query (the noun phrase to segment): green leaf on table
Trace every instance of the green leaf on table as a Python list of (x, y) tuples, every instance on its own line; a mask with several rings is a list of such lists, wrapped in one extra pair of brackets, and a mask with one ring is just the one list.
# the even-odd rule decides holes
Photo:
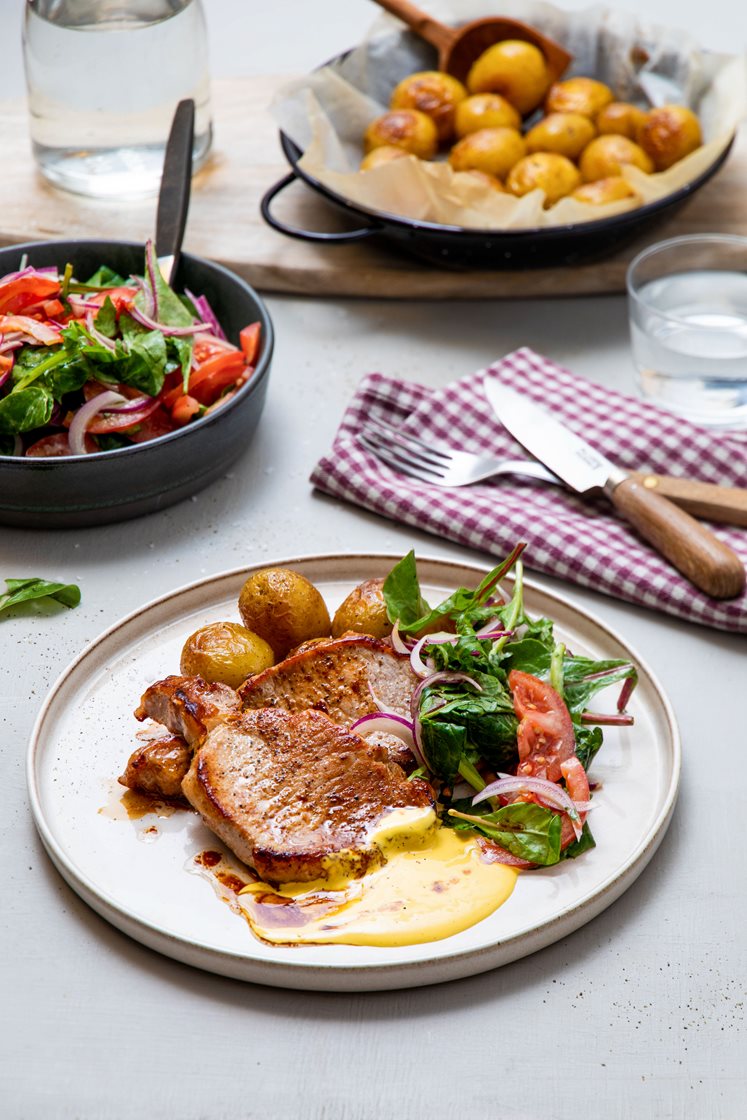
[(47, 599), (55, 601), (69, 608), (77, 607), (82, 597), (78, 585), (54, 582), (36, 577), (28, 577), (24, 579), (5, 579), (6, 592), (0, 596), (0, 612), (29, 601)]

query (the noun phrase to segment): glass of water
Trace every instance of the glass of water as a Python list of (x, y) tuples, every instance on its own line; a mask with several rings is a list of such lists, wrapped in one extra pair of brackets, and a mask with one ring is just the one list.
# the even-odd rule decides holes
[(701, 234), (676, 238), (656, 244), (640, 253), (629, 266), (627, 281), (632, 348), (643, 396), (698, 424), (716, 428), (747, 428), (747, 237), (713, 234)]
[(212, 140), (207, 35), (201, 0), (26, 0), (23, 41), (33, 154), (43, 175), (54, 184), (72, 192), (100, 198), (127, 199), (156, 194), (160, 185), (165, 147), (176, 103), (187, 97), (195, 100), (194, 169), (205, 161)]

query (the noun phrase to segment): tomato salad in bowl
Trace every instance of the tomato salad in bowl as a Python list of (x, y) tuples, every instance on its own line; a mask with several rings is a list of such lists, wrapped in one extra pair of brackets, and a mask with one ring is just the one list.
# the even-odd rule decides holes
[(239, 346), (230, 343), (206, 296), (187, 289), (178, 295), (161, 276), (152, 242), (146, 243), (143, 275), (121, 275), (105, 263), (83, 281), (74, 275), (73, 265), (25, 266), (0, 278), (0, 455), (34, 458), (88, 455), (139, 444), (176, 431), (224, 406), (253, 375), (262, 344), (262, 322), (249, 322), (239, 331)]

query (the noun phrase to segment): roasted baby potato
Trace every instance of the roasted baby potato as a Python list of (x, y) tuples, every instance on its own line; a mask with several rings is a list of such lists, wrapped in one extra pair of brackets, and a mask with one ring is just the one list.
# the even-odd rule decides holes
[(408, 157), (410, 153), (402, 148), (396, 147), (389, 145), (383, 145), (372, 150), (362, 159), (360, 166), (360, 170), (367, 171), (399, 159)]
[(269, 644), (278, 660), (284, 658), (291, 649), (308, 640), (329, 635), (331, 631), (331, 622), (325, 602), (317, 588), (301, 574), (287, 569), (273, 568), (259, 571), (248, 578), (241, 589), (238, 605), (240, 615), (245, 626)]
[(496, 92), (504, 96), (523, 116), (538, 106), (546, 92), (549, 84), (549, 76), (544, 55), (535, 45), (524, 41), (507, 39), (494, 45), (481, 54), (471, 68), (467, 78), (467, 87), (470, 93)]
[(624, 178), (617, 176), (613, 176), (583, 184), (572, 192), (571, 197), (583, 202), (593, 204), (602, 204), (629, 198), (637, 197), (635, 190)]
[(391, 97), (390, 106), (391, 110), (414, 109), (426, 114), (436, 124), (439, 140), (443, 142), (451, 140), (454, 134), (455, 111), (458, 104), (467, 97), (467, 90), (461, 82), (447, 73), (435, 71), (421, 71), (413, 74), (402, 80), (396, 87)]
[(478, 170), (473, 169), (463, 173), (471, 176), (477, 181), (500, 193), (506, 193), (506, 189), (504, 185), (498, 178), (491, 174)]
[(567, 112), (554, 112), (545, 117), (529, 130), (525, 137), (528, 152), (556, 152), (572, 160), (576, 159), (596, 134), (595, 126), (589, 118), (581, 114)]
[(514, 106), (504, 97), (496, 93), (483, 93), (467, 97), (456, 106), (455, 117), (455, 129), (457, 137), (462, 138), (470, 133), (486, 128), (508, 127), (519, 130), (521, 126), (521, 116)]
[(523, 138), (517, 130), (509, 128), (489, 128), (468, 134), (453, 147), (449, 156), (449, 162), (455, 171), (479, 170), (501, 179), (505, 178), (509, 171), (526, 154), (526, 145)]
[(622, 167), (632, 164), (648, 174), (654, 171), (654, 165), (651, 159), (639, 145), (625, 137), (618, 134), (608, 134), (594, 138), (583, 152), (579, 161), (579, 166), (584, 182), (590, 182), (620, 175)]
[(211, 683), (217, 682), (237, 688), (250, 676), (274, 664), (275, 659), (272, 648), (265, 640), (238, 623), (226, 622), (217, 622), (202, 627), (190, 636), (181, 651), (180, 673), (190, 676), (199, 676)]
[(689, 108), (678, 105), (666, 105), (650, 110), (638, 130), (636, 138), (638, 143), (651, 158), (657, 171), (665, 170), (700, 146), (702, 142), (701, 128), (697, 117)]
[(369, 579), (357, 586), (337, 609), (332, 622), (332, 637), (339, 637), (347, 631), (370, 635), (377, 638), (387, 637), (392, 631), (392, 624), (389, 620), (382, 590), (384, 579)]
[(545, 103), (545, 112), (567, 112), (578, 113), (594, 119), (601, 110), (615, 98), (612, 91), (608, 86), (598, 80), (586, 77), (576, 77), (554, 83), (548, 92)]
[(435, 155), (438, 145), (438, 133), (435, 123), (430, 117), (416, 109), (403, 109), (388, 112), (377, 118), (369, 124), (364, 135), (364, 148), (367, 153), (378, 147), (385, 146), (398, 147), (423, 159), (430, 159)]
[(595, 121), (599, 134), (617, 134), (625, 136), (630, 139), (636, 140), (638, 130), (647, 117), (645, 111), (627, 102), (612, 101), (601, 109), (597, 115)]
[(577, 168), (568, 158), (557, 153), (537, 152), (526, 156), (516, 164), (509, 174), (506, 184), (510, 192), (520, 197), (535, 189), (542, 189), (545, 194), (545, 208), (552, 206), (561, 198), (569, 194), (579, 185), (581, 177)]

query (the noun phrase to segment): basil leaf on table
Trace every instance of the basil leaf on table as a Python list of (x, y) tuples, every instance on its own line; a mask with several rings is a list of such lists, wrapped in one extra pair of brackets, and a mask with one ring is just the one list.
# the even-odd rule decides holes
[(81, 593), (78, 585), (54, 582), (35, 577), (29, 577), (24, 579), (5, 579), (6, 592), (0, 596), (0, 612), (29, 601), (44, 599), (50, 599), (70, 608), (76, 607), (80, 603)]

